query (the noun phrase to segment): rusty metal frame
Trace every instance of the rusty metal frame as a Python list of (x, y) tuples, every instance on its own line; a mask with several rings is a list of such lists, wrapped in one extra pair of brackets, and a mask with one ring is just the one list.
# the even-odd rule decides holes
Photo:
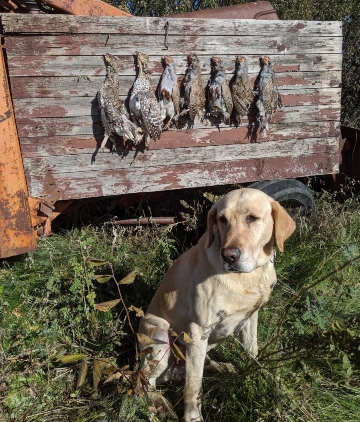
[(21, 153), (10, 92), (3, 50), (1, 47), (0, 52), (0, 137), (2, 144), (0, 160), (0, 258), (3, 258), (28, 252), (36, 249), (36, 234), (31, 224), (30, 209), (27, 201), (28, 193)]
[(120, 16), (129, 17), (134, 16), (100, 0), (46, 0), (46, 3), (50, 6), (55, 7), (66, 13), (75, 15), (92, 16)]

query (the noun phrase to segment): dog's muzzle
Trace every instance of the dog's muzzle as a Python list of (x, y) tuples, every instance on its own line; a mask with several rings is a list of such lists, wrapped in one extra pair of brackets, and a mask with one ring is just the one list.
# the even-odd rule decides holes
[(221, 256), (224, 261), (231, 266), (239, 261), (241, 254), (240, 250), (237, 248), (230, 247), (228, 248), (222, 248), (221, 252)]

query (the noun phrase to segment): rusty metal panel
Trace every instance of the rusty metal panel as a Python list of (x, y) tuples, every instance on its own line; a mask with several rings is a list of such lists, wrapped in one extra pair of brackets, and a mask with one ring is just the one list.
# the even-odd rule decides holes
[(259, 2), (247, 3), (229, 6), (189, 12), (182, 13), (174, 15), (170, 15), (167, 17), (182, 18), (186, 18), (229, 19), (245, 19), (268, 20), (274, 20), (278, 19), (276, 11), (270, 3), (266, 1), (261, 1)]
[(0, 136), (1, 142), (0, 167), (0, 258), (3, 258), (28, 252), (36, 248), (35, 234), (32, 228), (28, 203), (27, 199), (28, 195), (19, 143), (17, 134), (7, 76), (3, 53), (2, 49), (0, 49)]
[(63, 12), (75, 15), (92, 16), (122, 16), (131, 17), (132, 15), (118, 8), (104, 2), (100, 0), (46, 0), (47, 4), (56, 8)]

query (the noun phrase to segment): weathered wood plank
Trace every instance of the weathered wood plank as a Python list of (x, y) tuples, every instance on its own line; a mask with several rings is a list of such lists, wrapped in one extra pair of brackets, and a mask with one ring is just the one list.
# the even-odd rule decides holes
[[(61, 118), (24, 118), (16, 117), (19, 137), (29, 137), (48, 136), (65, 135), (63, 136), (73, 135), (92, 134), (97, 135), (103, 133), (103, 129), (99, 116), (95, 115), (91, 116), (81, 116)], [(337, 121), (340, 119), (340, 108), (338, 104), (333, 105), (303, 106), (279, 110), (273, 115), (272, 123), (285, 123), (334, 120)], [(210, 124), (206, 125), (196, 120), (194, 125), (194, 129), (199, 129), (201, 128), (208, 129)], [(227, 125), (220, 124), (212, 127), (216, 131), (218, 126), (221, 128)], [(248, 119), (243, 118), (243, 125), (248, 125)], [(252, 118), (255, 119), (255, 112)]]
[[(220, 133), (211, 129), (189, 130), (175, 131), (176, 137), (175, 139), (173, 130), (167, 131), (162, 133), (160, 141), (157, 142), (151, 141), (149, 148), (153, 150), (168, 148), (191, 148), (209, 146), (267, 142), (268, 141), (284, 141), (297, 139), (299, 143), (304, 138), (340, 137), (340, 123), (336, 121), (322, 121), (318, 122), (295, 123), (281, 124), (272, 124), (270, 129), (266, 137), (261, 136), (257, 131), (245, 126), (241, 126), (237, 128), (223, 128)], [(68, 136), (25, 138), (20, 139), (22, 154), (23, 158), (33, 158), (46, 157), (54, 155), (79, 154), (85, 153), (89, 154), (93, 154), (100, 145), (104, 136), (100, 134), (95, 137), (91, 135)], [(143, 145), (135, 148), (120, 139), (117, 142), (118, 148), (126, 151), (143, 150)], [(108, 144), (110, 149), (111, 144), (110, 141)]]
[[(103, 56), (48, 56), (45, 61), (42, 56), (19, 56), (8, 54), (7, 59), (11, 76), (70, 76), (82, 77), (105, 76), (105, 68)], [(328, 55), (321, 52), (314, 54), (297, 54), (269, 55), (275, 68), (278, 73), (287, 72), (330, 71), (342, 69), (341, 64), (342, 58), (342, 54), (332, 54)], [(134, 57), (130, 56), (123, 56), (119, 70), (120, 75), (135, 75)], [(253, 75), (257, 75), (260, 69), (259, 62), (259, 55), (248, 55), (247, 59), (249, 67), (249, 74)], [(231, 52), (231, 54), (221, 56), (227, 69), (229, 75), (234, 74), (236, 52)], [(155, 76), (162, 74), (161, 57), (150, 55), (150, 68)], [(186, 57), (177, 55), (173, 57), (176, 62), (176, 71), (178, 75), (184, 75), (187, 66)], [(199, 55), (202, 65), (202, 73), (210, 75), (210, 55)]]
[(212, 146), (193, 148), (178, 148), (154, 150), (148, 150), (143, 154), (134, 151), (125, 155), (109, 154), (75, 154), (26, 159), (26, 173), (32, 175), (50, 173), (56, 174), (76, 172), (83, 172), (104, 171), (110, 168), (124, 169), (145, 168), (151, 166), (166, 167), (176, 165), (221, 162), (229, 164), (233, 161), (282, 157), (293, 157), (338, 149), (339, 138), (310, 138), (312, 139), (292, 140), (285, 142), (272, 141), (259, 143), (238, 144), (221, 146)]
[[(95, 98), (71, 96), (60, 100), (55, 98), (34, 98), (14, 99), (14, 107), (18, 118), (41, 117), (57, 117), (98, 115), (99, 113), (97, 100)], [(323, 105), (328, 105), (339, 104), (341, 92), (340, 88), (326, 88), (322, 89), (290, 90), (282, 92), (282, 101), (283, 107)], [(126, 96), (120, 95), (120, 98), (126, 102)]]
[[(60, 188), (67, 186), (65, 191), (62, 195), (62, 199), (72, 199), (96, 197), (124, 194), (138, 192), (145, 192), (196, 187), (212, 186), (226, 184), (241, 183), (262, 180), (272, 180), (282, 178), (293, 178), (305, 176), (326, 174), (338, 172), (338, 148), (335, 149), (305, 154), (300, 157), (277, 157), (253, 159), (234, 161), (230, 163), (222, 162), (185, 165), (184, 164), (164, 167), (150, 166), (145, 168), (123, 169), (112, 168), (104, 171), (94, 171), (54, 174), (45, 170), (44, 174), (38, 173), (31, 175), (27, 175), (27, 181), (30, 188), (30, 195), (34, 197), (42, 196), (55, 186)], [(30, 164), (27, 160), (25, 160), (25, 168)], [(65, 185), (70, 182), (69, 186)]]
[[(162, 133), (160, 142), (150, 141), (150, 150), (178, 147), (177, 148), (236, 144), (240, 144), (252, 142), (281, 141), (285, 141), (289, 139), (296, 139), (300, 140), (304, 138), (339, 137), (340, 133), (340, 123), (335, 121), (314, 122), (282, 124), (272, 124), (271, 128), (266, 137), (264, 137), (250, 128), (243, 126), (236, 128), (221, 129), (221, 136), (215, 130), (186, 130), (176, 132), (176, 139), (174, 142), (174, 131), (170, 130)], [(95, 137), (91, 135), (68, 136), (25, 138), (20, 139), (22, 153), (23, 157), (29, 158), (44, 157), (52, 155), (57, 155), (85, 153), (94, 153), (96, 146), (100, 146), (103, 136), (100, 134)], [(117, 142), (118, 148), (125, 150), (136, 150), (128, 143), (123, 143), (120, 138)]]
[[(33, 78), (17, 77), (12, 77), (10, 81), (14, 101), (27, 98), (54, 98), (89, 97), (90, 101), (95, 100), (98, 90), (104, 81), (103, 77), (80, 78), (66, 77), (43, 78), (37, 77)], [(306, 95), (310, 95), (312, 89), (313, 90), (332, 88), (337, 89), (341, 82), (341, 72), (334, 71), (325, 73), (319, 72), (300, 72), (277, 74), (277, 82), (281, 94), (285, 96), (293, 94)], [(126, 96), (132, 86), (135, 76), (130, 77), (122, 77), (119, 92), (120, 96)], [(159, 81), (159, 77), (153, 77), (152, 82), (154, 92)], [(204, 88), (208, 80), (208, 75), (203, 75)], [(60, 104), (64, 101), (59, 99), (58, 105), (63, 107), (65, 106)], [(183, 77), (179, 77), (180, 82)]]
[[(259, 55), (270, 54), (304, 54), (318, 52), (325, 54), (340, 53), (342, 46), (342, 37), (298, 37), (291, 33), (283, 33), (275, 32), (265, 35), (246, 35), (240, 37), (236, 35), (210, 35), (205, 37), (201, 36), (187, 35), (172, 38), (165, 53), (171, 55), (188, 54), (192, 52), (199, 54), (212, 54), (216, 55), (227, 54), (231, 51), (239, 51), (243, 55), (253, 54), (255, 50)], [(164, 34), (150, 36), (146, 35), (128, 34), (108, 37), (108, 35), (69, 35), (16, 36), (5, 38), (5, 46), (9, 53), (25, 56), (41, 55), (41, 57), (70, 55), (78, 56), (85, 55), (89, 56), (94, 55), (100, 56), (109, 51), (116, 55), (133, 55), (137, 51), (146, 50), (147, 53), (160, 56), (164, 54)]]
[(319, 35), (324, 36), (341, 36), (342, 23), (338, 21), (321, 22), (317, 21), (269, 21), (230, 19), (184, 19), (163, 17), (159, 18), (147, 18), (133, 17), (129, 18), (115, 17), (78, 16), (60, 15), (20, 15), (3, 14), (1, 19), (5, 35), (12, 33), (36, 33), (59, 34), (65, 33), (76, 34), (124, 34), (128, 33), (150, 35), (158, 34), (163, 35), (166, 21), (170, 21), (169, 41), (173, 35), (191, 34), (196, 35), (208, 35), (222, 33), (231, 33), (237, 35), (256, 35), (260, 33), (266, 34), (273, 30), (278, 31), (285, 31), (298, 37)]

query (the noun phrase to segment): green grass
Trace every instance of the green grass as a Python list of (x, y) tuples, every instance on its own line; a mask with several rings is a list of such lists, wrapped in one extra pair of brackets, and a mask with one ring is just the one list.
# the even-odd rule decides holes
[[(103, 283), (98, 283), (93, 275), (113, 275), (118, 282), (134, 269), (138, 272), (133, 284), (120, 284), (121, 294), (127, 309), (146, 308), (163, 275), (173, 260), (194, 242), (195, 221), (203, 220), (203, 207), (197, 205), (193, 218), (187, 226), (155, 227), (127, 229), (109, 226), (77, 228), (39, 240), (39, 250), (16, 260), (4, 260), (0, 265), (0, 421), (131, 421), (149, 421), (148, 404), (144, 395), (132, 394), (143, 390), (136, 383), (138, 363), (135, 357), (135, 339), (131, 326), (136, 331), (139, 318), (134, 310), (126, 311), (121, 301), (105, 313), (97, 309), (96, 304), (117, 300), (119, 293), (113, 277)], [(360, 203), (357, 195), (350, 195), (341, 204), (327, 192), (317, 197), (318, 214), (312, 221), (299, 219), (296, 234), (287, 242), (284, 254), (279, 254), (277, 260), (278, 283), (270, 300), (260, 312), (259, 341), (260, 353), (256, 361), (245, 354), (236, 338), (231, 338), (212, 352), (212, 358), (233, 363), (237, 373), (205, 377), (204, 386), (203, 410), (206, 421), (234, 422), (289, 421), (323, 421), (354, 422), (360, 420), (360, 259)], [(169, 385), (165, 393), (180, 418), (182, 413), (182, 387)], [(117, 379), (104, 383), (110, 374), (117, 374)], [(109, 262), (97, 266), (93, 258)], [(158, 420), (172, 420), (169, 415)]]

